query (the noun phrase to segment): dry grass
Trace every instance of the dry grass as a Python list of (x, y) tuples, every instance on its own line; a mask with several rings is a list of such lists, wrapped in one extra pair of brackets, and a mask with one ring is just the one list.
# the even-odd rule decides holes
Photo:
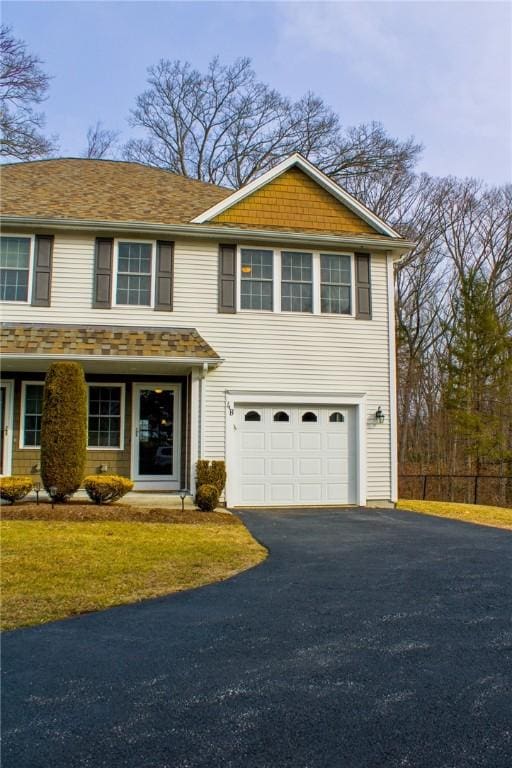
[(512, 509), (490, 506), (435, 501), (405, 500), (399, 500), (396, 507), (403, 509), (425, 514), (450, 518), (456, 520), (512, 530)]
[[(80, 518), (80, 522), (63, 520), (5, 519), (2, 523), (2, 574), (3, 594), (2, 629), (9, 629), (40, 624), (74, 615), (163, 595), (220, 581), (261, 562), (266, 557), (266, 550), (256, 542), (238, 519), (227, 514), (203, 514), (200, 521), (146, 522)], [(99, 515), (115, 508), (91, 508)], [(55, 508), (54, 513), (64, 514), (63, 505)], [(152, 510), (137, 510), (142, 515), (150, 516)], [(78, 506), (74, 505), (74, 513), (78, 514)], [(9, 515), (17, 508), (9, 507)], [(180, 513), (164, 511), (175, 516)], [(191, 517), (197, 513), (184, 513)]]

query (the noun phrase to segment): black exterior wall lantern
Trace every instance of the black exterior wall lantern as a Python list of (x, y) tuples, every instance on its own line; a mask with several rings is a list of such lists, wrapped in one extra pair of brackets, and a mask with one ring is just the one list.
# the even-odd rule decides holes
[(383, 412), (380, 406), (379, 406), (375, 414), (375, 418), (377, 423), (379, 424), (383, 424), (385, 419), (384, 413)]

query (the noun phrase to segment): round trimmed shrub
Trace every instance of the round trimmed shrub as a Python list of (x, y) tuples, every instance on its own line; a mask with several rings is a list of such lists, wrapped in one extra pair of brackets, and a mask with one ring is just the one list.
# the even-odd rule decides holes
[(219, 501), (219, 493), (217, 487), (211, 484), (204, 484), (198, 487), (196, 495), (196, 503), (201, 511), (212, 512), (216, 509)]
[(102, 475), (90, 475), (85, 478), (83, 484), (86, 491), (90, 499), (96, 504), (105, 504), (113, 502), (119, 499), (133, 489), (134, 483), (127, 478), (116, 475)]
[(80, 365), (74, 362), (56, 362), (50, 366), (45, 380), (41, 426), (41, 480), (48, 494), (53, 486), (57, 490), (53, 495), (54, 501), (63, 501), (74, 493), (79, 487), (84, 476), (86, 456), (87, 434), (87, 392), (83, 370)]
[(16, 501), (20, 500), (26, 496), (32, 489), (33, 485), (32, 479), (28, 476), (6, 476), (0, 478), (0, 498), (4, 500), (8, 501), (12, 504)]

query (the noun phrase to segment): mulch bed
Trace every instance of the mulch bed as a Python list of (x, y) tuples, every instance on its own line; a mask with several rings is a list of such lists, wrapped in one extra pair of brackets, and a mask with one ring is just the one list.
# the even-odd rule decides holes
[(53, 510), (49, 502), (31, 503), (18, 502), (13, 505), (1, 505), (0, 510), (0, 518), (4, 520), (29, 520), (83, 522), (98, 522), (102, 521), (115, 522), (130, 522), (173, 523), (197, 525), (213, 524), (220, 525), (236, 525), (241, 523), (238, 518), (228, 512), (203, 512), (196, 510), (186, 510), (159, 508), (140, 507), (124, 505), (100, 505), (75, 503), (67, 504), (55, 504)]

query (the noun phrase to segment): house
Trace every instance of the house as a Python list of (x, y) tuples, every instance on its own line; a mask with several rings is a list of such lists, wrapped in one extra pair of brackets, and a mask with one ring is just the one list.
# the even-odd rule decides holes
[(2, 319), (2, 473), (38, 475), (43, 380), (49, 362), (75, 359), (83, 366), (88, 386), (88, 472), (106, 471), (130, 476), (139, 490), (194, 490), (194, 468), (198, 457), (227, 460), (226, 500), (229, 506), (363, 504), (397, 499), (393, 264), (413, 245), (297, 153), (236, 192), (140, 164), (106, 160), (60, 159), (6, 165), (2, 169), (1, 305)]

